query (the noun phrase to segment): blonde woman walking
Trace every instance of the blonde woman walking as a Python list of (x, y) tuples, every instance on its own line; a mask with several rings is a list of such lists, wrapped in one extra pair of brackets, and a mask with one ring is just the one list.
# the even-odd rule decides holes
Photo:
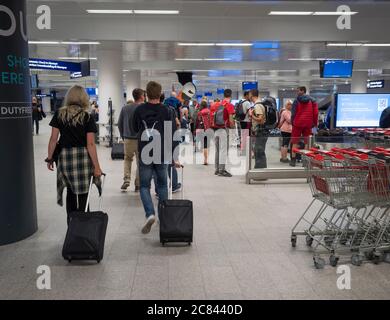
[(64, 106), (56, 111), (50, 123), (52, 131), (48, 146), (48, 157), (46, 160), (48, 169), (54, 171), (54, 162), (56, 162), (57, 172), (57, 203), (61, 206), (63, 205), (62, 194), (64, 189), (67, 188), (66, 205), (66, 209), (68, 216), (68, 225), (69, 223), (69, 213), (76, 211), (84, 211), (86, 205), (89, 187), (90, 179), (92, 175), (95, 177), (94, 182), (100, 189), (100, 178), (102, 171), (99, 164), (95, 142), (95, 134), (97, 130), (96, 124), (94, 118), (88, 113), (89, 105), (89, 97), (84, 88), (80, 86), (76, 85), (69, 89), (65, 97)]

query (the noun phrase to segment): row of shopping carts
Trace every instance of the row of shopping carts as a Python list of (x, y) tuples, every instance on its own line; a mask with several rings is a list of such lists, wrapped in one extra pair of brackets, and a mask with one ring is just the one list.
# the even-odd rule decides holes
[(294, 150), (302, 154), (307, 172), (313, 199), (292, 230), (291, 241), (293, 248), (297, 242), (297, 236), (305, 236), (307, 245), (313, 247), (313, 258), (315, 267), (320, 269), (326, 265), (324, 254), (329, 255), (329, 264), (335, 267), (341, 258), (348, 257), (353, 265), (360, 265), (365, 261), (379, 262), (390, 258), (390, 204), (390, 149), (379, 147), (371, 149), (348, 149), (334, 148), (328, 151), (315, 149), (307, 150)]

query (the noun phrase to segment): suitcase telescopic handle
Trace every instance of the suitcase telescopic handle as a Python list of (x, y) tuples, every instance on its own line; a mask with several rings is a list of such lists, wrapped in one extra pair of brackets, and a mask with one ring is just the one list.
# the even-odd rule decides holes
[[(90, 196), (92, 188), (94, 176), (92, 174), (90, 181), (88, 195), (86, 204), (85, 209), (85, 213), (87, 213), (90, 200)], [(101, 194), (99, 198), (99, 211), (101, 211), (102, 204), (102, 200), (103, 192), (106, 176), (106, 174), (104, 173), (102, 173), (102, 178), (103, 176), (101, 190)]]
[[(170, 178), (171, 176), (169, 183), (169, 192), (168, 196), (170, 200), (172, 199), (173, 191), (173, 186), (172, 182), (173, 174), (173, 167), (176, 165), (172, 164), (171, 169), (171, 173)], [(184, 200), (184, 167), (185, 166), (181, 165), (180, 166), (182, 170), (181, 177), (181, 184), (182, 192), (181, 190), (182, 196), (182, 200)]]

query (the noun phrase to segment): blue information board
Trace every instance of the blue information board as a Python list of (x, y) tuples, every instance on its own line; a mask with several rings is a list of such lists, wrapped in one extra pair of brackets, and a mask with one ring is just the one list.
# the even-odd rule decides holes
[(80, 72), (81, 70), (81, 65), (80, 63), (70, 62), (65, 61), (51, 60), (36, 58), (30, 58), (29, 61), (29, 65), (30, 69), (35, 69), (54, 70), (61, 71), (76, 72)]

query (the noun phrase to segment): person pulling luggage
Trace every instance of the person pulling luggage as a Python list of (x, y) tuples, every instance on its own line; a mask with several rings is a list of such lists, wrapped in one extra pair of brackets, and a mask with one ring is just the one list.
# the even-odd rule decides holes
[(62, 195), (65, 188), (67, 189), (66, 203), (67, 219), (69, 225), (69, 214), (76, 211), (83, 211), (86, 206), (91, 176), (95, 177), (94, 182), (99, 188), (101, 184), (100, 179), (102, 172), (99, 162), (95, 142), (95, 134), (97, 131), (95, 120), (88, 112), (89, 108), (89, 97), (85, 90), (82, 86), (76, 85), (68, 90), (64, 100), (64, 106), (56, 111), (49, 125), (52, 127), (51, 135), (48, 146), (48, 156), (46, 159), (48, 169), (54, 172), (54, 162), (56, 163), (57, 171), (57, 202), (61, 207), (63, 203)]
[[(162, 88), (160, 84), (151, 80), (147, 85), (146, 91), (149, 102), (139, 105), (135, 111), (133, 123), (135, 131), (138, 133), (139, 173), (140, 177), (140, 193), (145, 212), (146, 220), (142, 230), (143, 235), (149, 233), (156, 220), (155, 210), (151, 196), (150, 190), (153, 173), (155, 173), (157, 178), (157, 188), (159, 199), (159, 204), (168, 198), (167, 175), (168, 165), (173, 162), (172, 157), (166, 159), (164, 150), (166, 138), (172, 140), (172, 136), (165, 136), (165, 131), (164, 122), (168, 122), (172, 128), (172, 134), (176, 129), (176, 121), (172, 116), (169, 108), (160, 102)], [(174, 141), (172, 143), (172, 154), (178, 143)], [(180, 163), (176, 160), (173, 165), (180, 168)], [(154, 141), (155, 135), (160, 135), (160, 139)], [(152, 141), (154, 148), (151, 149), (149, 145)]]

